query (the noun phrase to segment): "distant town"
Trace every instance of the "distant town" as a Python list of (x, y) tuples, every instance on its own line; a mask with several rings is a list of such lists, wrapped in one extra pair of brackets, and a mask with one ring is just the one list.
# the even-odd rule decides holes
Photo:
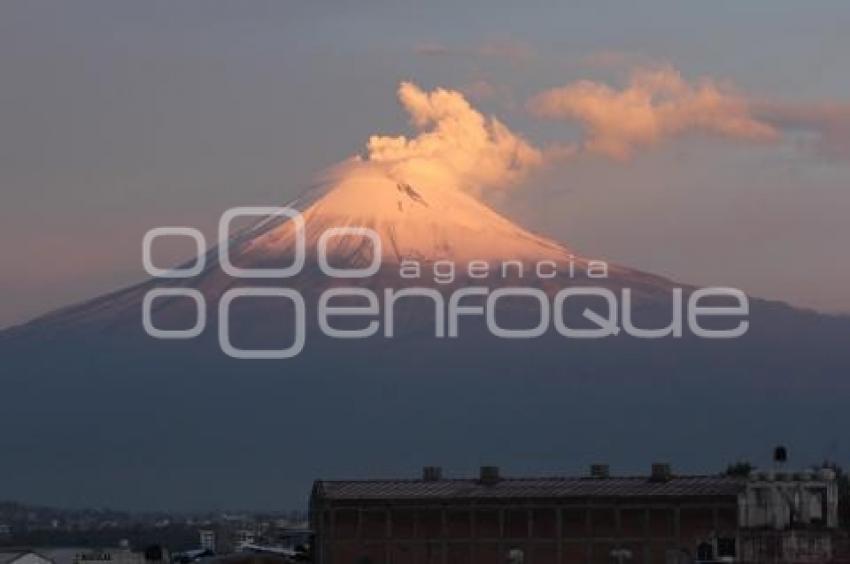
[(105, 509), (63, 509), (0, 501), (0, 564), (84, 564), (97, 561), (118, 564), (142, 564), (147, 561), (178, 562), (193, 562), (223, 555), (260, 552), (293, 560), (308, 549), (311, 538), (305, 511), (262, 512), (232, 511), (192, 513), (184, 512), (130, 512)]
[(788, 465), (785, 447), (776, 447), (771, 468), (759, 469), (744, 461), (729, 464), (724, 471), (697, 475), (677, 473), (669, 463), (653, 463), (644, 475), (618, 475), (605, 463), (592, 464), (586, 474), (573, 476), (518, 477), (504, 475), (498, 466), (483, 466), (475, 477), (445, 476), (441, 467), (424, 466), (421, 475), (377, 480), (316, 480), (312, 487), (309, 509), (284, 512), (136, 513), (98, 509), (65, 510), (10, 502), (0, 502), (0, 564), (189, 564), (283, 564), (301, 562), (321, 564), (551, 564), (640, 563), (649, 564), (768, 563), (801, 564), (850, 563), (850, 480), (840, 466), (829, 462), (796, 469)]

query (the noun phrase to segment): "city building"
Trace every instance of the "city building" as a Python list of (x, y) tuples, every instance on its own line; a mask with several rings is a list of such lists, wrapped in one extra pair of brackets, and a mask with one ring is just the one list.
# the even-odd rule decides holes
[(622, 562), (674, 564), (696, 562), (827, 562), (832, 556), (831, 537), (837, 525), (837, 489), (832, 471), (799, 474), (759, 473), (747, 477), (675, 475), (667, 464), (654, 464), (648, 476), (612, 477), (606, 465), (594, 465), (586, 477), (504, 478), (496, 467), (482, 467), (477, 479), (446, 479), (438, 467), (426, 467), (420, 480), (316, 481), (311, 496), (311, 525), (315, 532), (314, 551), (316, 564), (573, 564)]
[(258, 535), (256, 531), (252, 529), (240, 529), (234, 532), (234, 544), (237, 551), (238, 551), (244, 546), (252, 545), (256, 544)]
[(0, 552), (0, 564), (53, 564), (51, 560), (36, 552), (29, 550), (16, 551)]
[(829, 469), (822, 469), (817, 472), (788, 473), (771, 471), (751, 474), (744, 489), (739, 496), (739, 537), (741, 561), (770, 562), (779, 561), (820, 563), (827, 562), (834, 557), (833, 532), (838, 528), (838, 490), (834, 472)]
[[(144, 564), (148, 562), (157, 562), (167, 564), (167, 554), (160, 549), (159, 558), (149, 558), (148, 552), (133, 552), (127, 544), (122, 546), (109, 548), (75, 547), (59, 547), (53, 546), (35, 547), (28, 553), (36, 556), (42, 560), (36, 559), (29, 561), (33, 564), (37, 564), (43, 560), (52, 564)], [(25, 560), (16, 564), (29, 564)], [(0, 564), (8, 564), (1, 560)]]
[(215, 553), (216, 549), (216, 535), (214, 530), (210, 529), (203, 529), (199, 531), (199, 542), (200, 550)]
[(78, 552), (73, 560), (73, 564), (146, 564), (145, 554), (131, 551), (127, 545), (118, 548), (92, 549), (85, 549)]

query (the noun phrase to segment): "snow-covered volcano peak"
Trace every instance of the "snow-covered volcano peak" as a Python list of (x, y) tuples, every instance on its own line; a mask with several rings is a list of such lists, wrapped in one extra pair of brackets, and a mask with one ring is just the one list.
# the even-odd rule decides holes
[[(460, 190), (439, 183), (395, 178), (380, 168), (351, 162), (344, 175), (333, 176), (323, 187), (317, 188), (291, 204), (300, 210), (304, 219), (308, 256), (313, 256), (319, 238), (327, 229), (337, 227), (365, 227), (375, 231), (382, 241), (382, 258), (384, 263), (397, 263), (404, 259), (427, 261), (448, 260), (460, 264), (476, 260), (492, 262), (510, 260), (531, 261), (552, 260), (560, 263), (569, 259), (571, 252), (562, 245), (532, 233), (512, 222), (472, 196)], [(294, 241), (294, 225), (290, 220), (282, 223), (268, 223), (266, 229), (255, 229), (237, 252), (245, 262), (268, 262), (292, 252)], [(330, 238), (327, 249), (330, 257), (342, 260), (358, 256), (364, 245), (371, 245), (361, 235), (342, 236)]]

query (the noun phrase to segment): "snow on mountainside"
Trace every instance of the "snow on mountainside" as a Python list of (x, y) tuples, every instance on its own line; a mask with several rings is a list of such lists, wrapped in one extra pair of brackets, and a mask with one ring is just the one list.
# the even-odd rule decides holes
[[(339, 227), (366, 228), (373, 230), (381, 238), (381, 270), (398, 273), (400, 262), (415, 261), (426, 267), (438, 261), (453, 263), (460, 277), (464, 277), (469, 264), (486, 262), (490, 267), (488, 278), (491, 283), (506, 285), (509, 277), (500, 276), (505, 262), (523, 263), (523, 279), (533, 284), (542, 281), (535, 274), (536, 264), (556, 265), (558, 285), (587, 282), (586, 271), (592, 259), (559, 242), (532, 232), (513, 222), (473, 196), (454, 187), (438, 183), (409, 181), (354, 159), (342, 164), (343, 173), (330, 175), (323, 183), (287, 205), (299, 211), (304, 219), (305, 256), (308, 267), (315, 264), (319, 239), (328, 229)], [(242, 268), (273, 268), (291, 264), (295, 241), (295, 227), (287, 218), (268, 218), (231, 237), (229, 254), (232, 264)], [(373, 245), (364, 235), (353, 234), (329, 237), (326, 242), (328, 259), (333, 266), (354, 268), (368, 265), (373, 259)], [(638, 293), (668, 290), (674, 283), (661, 277), (606, 262), (607, 280), (596, 279), (595, 283), (616, 288), (633, 287)], [(211, 256), (212, 269), (208, 269), (206, 281), (218, 269), (217, 257)], [(516, 266), (508, 268), (511, 274), (516, 274)], [(298, 284), (297, 277), (289, 282)]]
[[(551, 294), (566, 286), (591, 283), (617, 289), (630, 287), (637, 299), (668, 301), (673, 282), (660, 277), (607, 263), (608, 278), (590, 280), (586, 274), (589, 261), (566, 246), (522, 228), (464, 191), (437, 183), (410, 182), (354, 158), (342, 164), (323, 181), (287, 206), (300, 212), (304, 222), (305, 260), (303, 271), (291, 278), (241, 279), (230, 276), (221, 268), (217, 246), (207, 250), (205, 270), (193, 278), (155, 279), (43, 316), (25, 325), (0, 333), (5, 336), (45, 330), (51, 333), (85, 326), (103, 331), (121, 327), (139, 329), (143, 297), (152, 287), (181, 286), (198, 289), (204, 296), (214, 321), (213, 306), (225, 290), (238, 285), (274, 285), (300, 288), (307, 298), (341, 282), (321, 273), (316, 264), (320, 236), (332, 227), (366, 227), (376, 232), (381, 241), (381, 267), (375, 275), (365, 279), (349, 280), (345, 283), (377, 289), (409, 285), (430, 286), (446, 291), (464, 284), (484, 284), (491, 287), (517, 285), (536, 286)], [(235, 267), (256, 269), (285, 267), (293, 262), (296, 229), (289, 217), (262, 217), (247, 228), (230, 230), (228, 258)], [(361, 268), (372, 263), (374, 247), (367, 237), (357, 234), (343, 234), (326, 239), (328, 262), (336, 268)], [(194, 315), (188, 301), (163, 299), (156, 306), (161, 315), (178, 320)], [(434, 282), (432, 266), (441, 260), (454, 264), (457, 279), (445, 285)], [(422, 266), (422, 278), (413, 281), (399, 279), (399, 266), (402, 261), (415, 261)], [(490, 265), (487, 280), (468, 278), (468, 264), (473, 261)], [(545, 261), (547, 272), (557, 269), (551, 278), (537, 277), (535, 267)], [(503, 270), (507, 261), (515, 261), (506, 277)], [(523, 275), (517, 276), (516, 261), (523, 264)]]
[[(381, 240), (381, 268), (373, 278), (356, 280), (357, 285), (379, 288), (399, 284), (399, 263), (409, 260), (423, 264), (423, 272), (436, 262), (452, 262), (458, 274), (454, 285), (470, 283), (497, 285), (535, 285), (550, 293), (569, 285), (589, 282), (585, 275), (590, 260), (566, 246), (520, 227), (471, 195), (514, 185), (543, 162), (544, 154), (495, 119), (478, 113), (459, 93), (440, 89), (427, 93), (411, 83), (401, 83), (398, 96), (418, 133), (415, 137), (371, 136), (364, 156), (351, 158), (330, 169), (320, 183), (288, 206), (301, 212), (305, 228), (306, 262), (302, 273), (290, 279), (243, 280), (229, 275), (219, 262), (219, 248), (208, 249), (204, 270), (194, 278), (155, 279), (46, 315), (10, 333), (19, 333), (22, 329), (72, 327), (80, 323), (98, 324), (102, 327), (138, 326), (143, 296), (154, 286), (185, 286), (200, 290), (211, 308), (224, 291), (236, 285), (276, 284), (312, 290), (340, 283), (322, 274), (317, 267), (317, 246), (329, 228), (362, 227), (374, 231)], [(295, 222), (281, 217), (266, 217), (241, 230), (232, 229), (226, 254), (231, 265), (244, 269), (271, 269), (292, 265), (296, 242)], [(373, 263), (375, 247), (366, 236), (348, 234), (327, 238), (328, 263), (337, 268), (359, 268)], [(642, 298), (665, 295), (673, 284), (662, 278), (609, 264), (606, 279), (595, 282), (614, 288), (630, 287)], [(486, 262), (490, 270), (486, 281), (466, 278), (471, 261)], [(505, 261), (522, 262), (524, 275), (502, 275)], [(551, 278), (535, 277), (535, 266), (546, 261), (548, 271), (557, 270)], [(415, 284), (450, 289), (426, 276)], [(159, 300), (158, 311), (169, 309), (175, 300)]]
[[(377, 232), (382, 242), (382, 263), (397, 263), (404, 259), (427, 261), (447, 260), (460, 264), (475, 260), (492, 261), (512, 260), (529, 261), (551, 260), (560, 263), (569, 260), (572, 251), (562, 245), (521, 228), (470, 195), (452, 187), (423, 184), (413, 184), (393, 179), (373, 167), (359, 166), (355, 163), (322, 197), (299, 204), (304, 218), (308, 256), (314, 256), (318, 239), (327, 229), (335, 227), (366, 227)], [(291, 253), (294, 241), (294, 229), (290, 221), (256, 233), (239, 251), (243, 260), (266, 260)], [(363, 244), (370, 246), (361, 236), (341, 236), (330, 239), (328, 247), (329, 255), (339, 259), (356, 259)]]

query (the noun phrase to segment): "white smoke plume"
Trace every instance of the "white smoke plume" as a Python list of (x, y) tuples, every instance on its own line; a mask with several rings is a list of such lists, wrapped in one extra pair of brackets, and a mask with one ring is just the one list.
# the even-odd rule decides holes
[(398, 91), (398, 99), (410, 116), (411, 123), (418, 133), (415, 137), (373, 135), (368, 142), (366, 160), (381, 166), (392, 176), (406, 182), (436, 182), (474, 193), (508, 188), (522, 181), (529, 172), (543, 164), (545, 154), (493, 117), (486, 117), (470, 105), (460, 92), (440, 88), (427, 92), (410, 82), (401, 82)]
[(528, 107), (534, 114), (543, 117), (578, 121), (584, 128), (586, 137), (583, 146), (586, 151), (598, 153), (618, 159), (627, 159), (638, 148), (655, 144), (667, 138), (691, 132), (700, 132), (749, 141), (772, 141), (778, 137), (778, 131), (769, 124), (754, 117), (746, 99), (729, 88), (707, 77), (690, 84), (674, 68), (668, 66), (655, 69), (639, 69), (633, 72), (628, 85), (620, 91), (596, 82), (584, 80), (542, 92), (529, 100)]

